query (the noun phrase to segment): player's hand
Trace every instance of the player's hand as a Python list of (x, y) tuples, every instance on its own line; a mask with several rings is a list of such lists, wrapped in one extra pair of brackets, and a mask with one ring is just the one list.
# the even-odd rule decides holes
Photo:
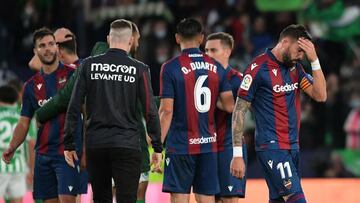
[(153, 169), (150, 171), (153, 172), (162, 173), (161, 165), (162, 161), (162, 153), (158, 153), (154, 152), (152, 155), (151, 162), (150, 161), (150, 166), (154, 165), (153, 166)]
[(242, 157), (233, 157), (233, 158), (230, 165), (230, 170), (231, 174), (237, 178), (238, 178), (242, 179), (245, 175), (245, 165), (244, 161)]
[(7, 164), (9, 164), (11, 161), (13, 157), (16, 150), (15, 148), (9, 146), (3, 153), (2, 156), (2, 160)]
[(75, 168), (75, 164), (74, 160), (78, 161), (78, 158), (75, 150), (71, 151), (64, 151), (65, 161), (66, 159), (67, 164), (74, 168)]
[(298, 43), (299, 46), (305, 53), (310, 62), (312, 62), (316, 60), (318, 58), (316, 52), (314, 44), (309, 40), (304, 38), (299, 38)]

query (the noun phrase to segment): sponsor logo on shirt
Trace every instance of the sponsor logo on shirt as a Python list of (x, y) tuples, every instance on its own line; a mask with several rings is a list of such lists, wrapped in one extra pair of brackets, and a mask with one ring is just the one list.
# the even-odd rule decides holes
[(250, 87), (253, 79), (252, 80), (252, 76), (250, 74), (246, 74), (248, 75), (245, 75), (240, 86), (240, 88), (247, 91), (247, 89), (248, 91)]
[(290, 92), (295, 90), (298, 89), (298, 83), (290, 84), (286, 83), (285, 85), (277, 85), (273, 86), (273, 91), (277, 93), (284, 92)]
[(189, 139), (189, 143), (190, 145), (195, 144), (203, 144), (212, 143), (216, 142), (216, 136), (217, 136), (215, 132), (214, 136), (210, 137), (209, 137), (193, 138)]
[(38, 105), (41, 107), (52, 99), (52, 97), (50, 97), (50, 98), (42, 100), (38, 100)]

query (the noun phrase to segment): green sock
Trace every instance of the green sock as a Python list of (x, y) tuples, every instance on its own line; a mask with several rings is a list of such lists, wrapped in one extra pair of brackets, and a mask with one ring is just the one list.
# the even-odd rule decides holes
[(43, 201), (41, 200), (35, 200), (35, 203), (43, 203)]
[(6, 198), (5, 201), (5, 203), (10, 203), (10, 200)]
[(145, 203), (145, 200), (137, 200), (136, 203)]

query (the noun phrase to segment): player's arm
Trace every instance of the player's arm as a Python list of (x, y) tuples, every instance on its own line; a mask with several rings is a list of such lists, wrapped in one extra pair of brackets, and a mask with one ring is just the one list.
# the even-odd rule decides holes
[(155, 150), (152, 156), (151, 162), (154, 166), (153, 171), (161, 173), (162, 172), (161, 168), (162, 154), (162, 147), (160, 125), (159, 117), (155, 99), (151, 86), (150, 76), (147, 66), (140, 75), (139, 80), (139, 91), (140, 101), (143, 109), (145, 110), (144, 115), (146, 123), (147, 132), (151, 139), (152, 148)]
[(57, 116), (58, 114), (66, 111), (70, 100), (71, 95), (75, 82), (79, 75), (80, 65), (74, 72), (68, 80), (64, 87), (65, 88), (60, 89), (56, 95), (48, 102), (40, 108), (35, 111), (35, 117), (38, 122), (43, 123), (44, 123), (52, 118)]
[(78, 118), (81, 108), (81, 107), (84, 102), (86, 87), (86, 69), (81, 67), (87, 63), (83, 62), (79, 70), (79, 75), (76, 79), (73, 90), (71, 96), (68, 108), (66, 115), (65, 125), (64, 146), (64, 153), (66, 162), (71, 166), (75, 168), (74, 159), (78, 160), (75, 148), (76, 148), (74, 138), (76, 134), (78, 122)]
[(243, 178), (245, 175), (245, 164), (243, 158), (243, 149), (242, 149), (244, 138), (243, 133), (244, 135), (245, 123), (245, 117), (246, 113), (250, 107), (251, 103), (239, 97), (238, 97), (236, 101), (235, 107), (233, 111), (232, 118), (232, 130), (233, 152), (233, 157), (230, 170), (233, 175), (238, 178)]
[(161, 128), (161, 137), (162, 143), (164, 143), (166, 136), (170, 127), (173, 115), (173, 109), (174, 99), (172, 98), (163, 98), (162, 100), (161, 98), (159, 112)]
[(320, 63), (318, 59), (314, 45), (310, 40), (300, 38), (298, 41), (299, 46), (305, 53), (310, 62), (311, 62), (312, 70), (313, 83), (309, 85), (304, 90), (310, 97), (319, 102), (325, 102), (327, 98), (326, 85), (326, 81), (323, 73), (321, 69)]
[(220, 109), (229, 113), (233, 112), (234, 106), (234, 102), (233, 95), (232, 91), (225, 91), (220, 93), (220, 98), (217, 103), (217, 107)]
[(30, 61), (29, 61), (28, 65), (30, 68), (31, 69), (35, 71), (40, 71), (42, 66), (42, 63), (39, 58), (35, 53), (34, 55)]
[(14, 130), (14, 132), (12, 138), (8, 147), (3, 153), (2, 158), (3, 159), (5, 163), (9, 164), (17, 148), (25, 141), (27, 133), (28, 132), (31, 119), (27, 117), (23, 116), (21, 116)]

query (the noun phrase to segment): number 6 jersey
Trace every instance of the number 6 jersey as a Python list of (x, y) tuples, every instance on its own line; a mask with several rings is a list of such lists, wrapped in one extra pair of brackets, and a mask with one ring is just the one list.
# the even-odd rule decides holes
[(225, 69), (216, 61), (202, 52), (197, 48), (191, 48), (182, 50), (181, 55), (170, 60), (164, 63), (161, 69), (160, 78), (160, 95), (162, 99), (169, 98), (174, 98), (173, 115), (170, 128), (168, 132), (166, 143), (166, 152), (176, 154), (197, 154), (217, 151), (217, 137), (215, 127), (214, 113), (219, 94), (220, 92), (231, 91), (231, 87), (225, 77)]

